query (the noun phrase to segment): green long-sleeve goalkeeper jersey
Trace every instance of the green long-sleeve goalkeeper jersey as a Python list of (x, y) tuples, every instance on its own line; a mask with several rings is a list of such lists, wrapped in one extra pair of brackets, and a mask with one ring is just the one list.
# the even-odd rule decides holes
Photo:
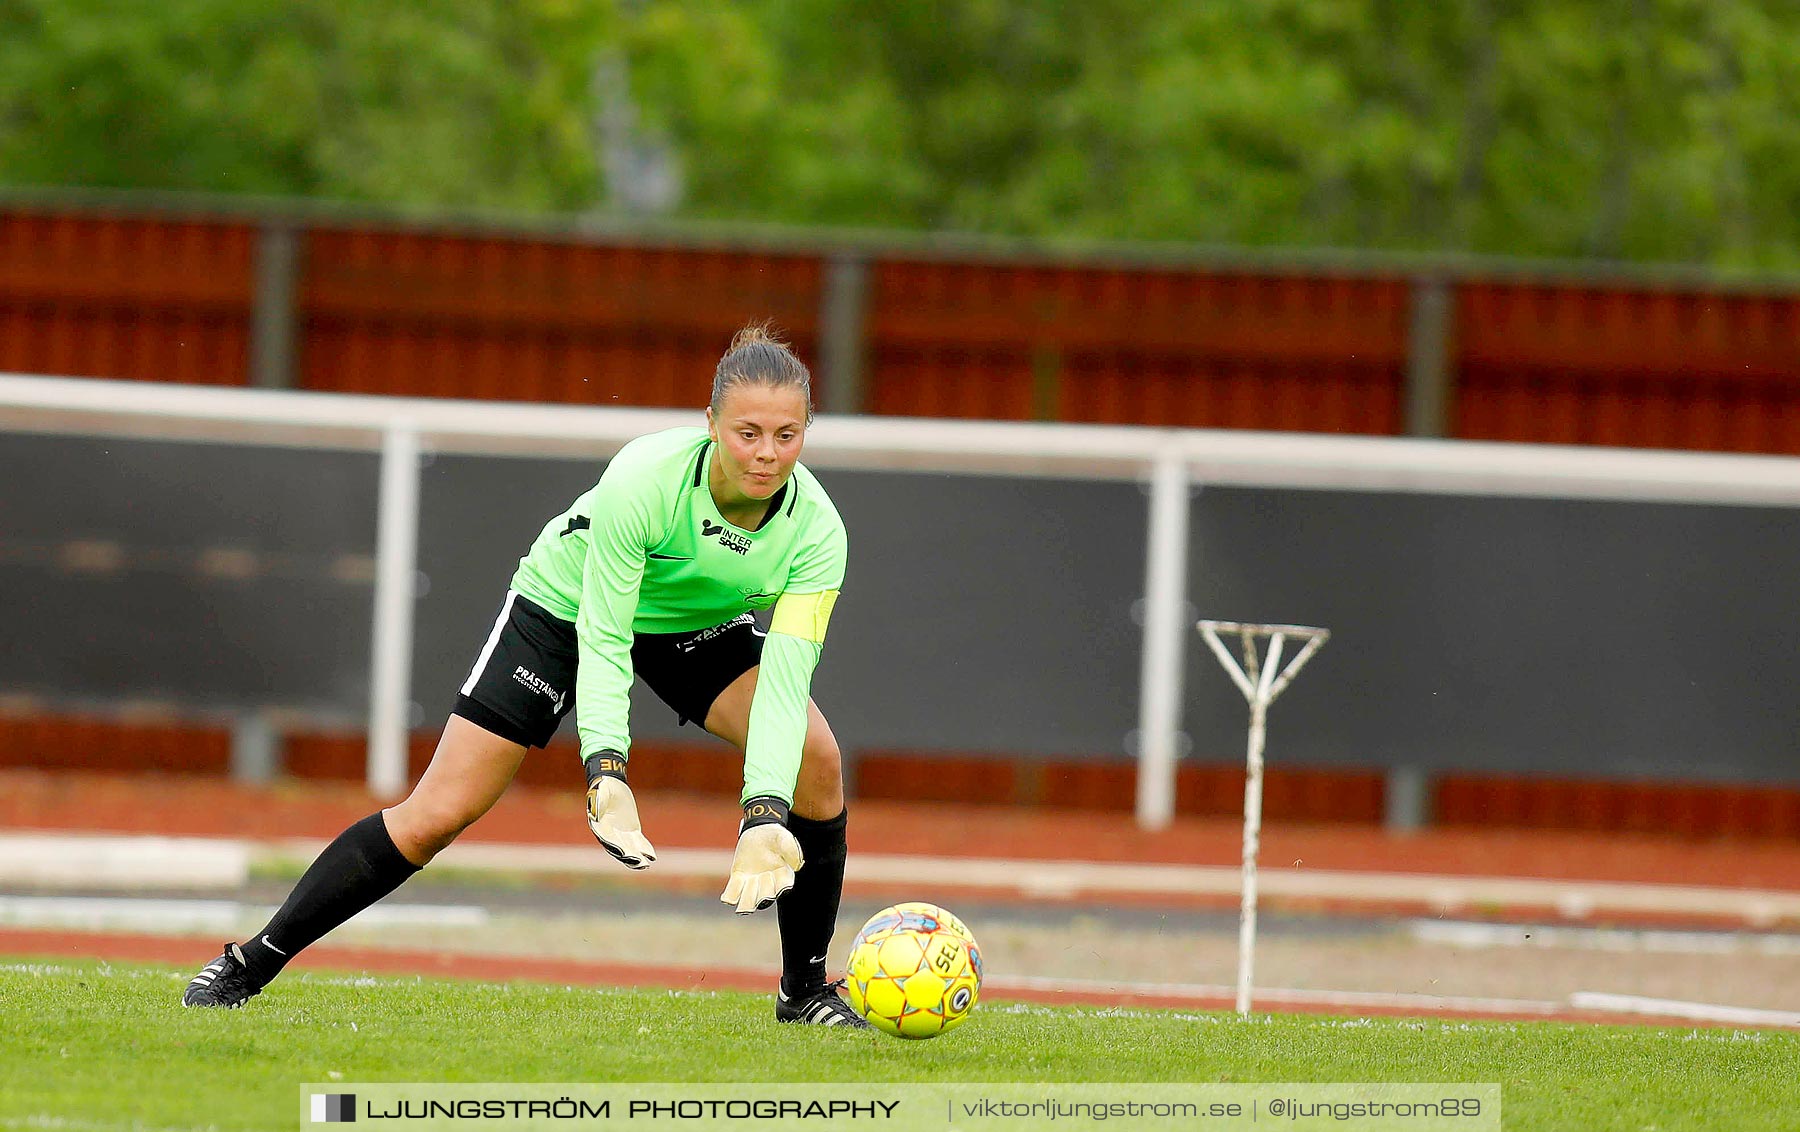
[(812, 473), (799, 463), (774, 501), (774, 512), (757, 531), (744, 530), (723, 519), (707, 485), (712, 442), (703, 427), (684, 427), (648, 435), (628, 443), (608, 465), (598, 483), (546, 525), (514, 573), (512, 589), (576, 626), (579, 646), (575, 706), (583, 759), (603, 749), (629, 752), (629, 691), (633, 678), (630, 650), (635, 633), (674, 633), (708, 628), (750, 610), (774, 608), (750, 715), (743, 798), (772, 795), (791, 802), (806, 728), (810, 682), (844, 573), (847, 541), (839, 514)]

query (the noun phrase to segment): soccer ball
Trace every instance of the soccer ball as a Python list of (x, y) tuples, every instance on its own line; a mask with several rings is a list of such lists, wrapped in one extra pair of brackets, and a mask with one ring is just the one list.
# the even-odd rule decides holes
[(881, 910), (864, 925), (851, 944), (847, 976), (849, 1003), (876, 1028), (901, 1038), (931, 1038), (965, 1021), (978, 1000), (982, 973), (981, 952), (971, 932), (957, 916), (938, 906), (922, 902), (906, 902)]

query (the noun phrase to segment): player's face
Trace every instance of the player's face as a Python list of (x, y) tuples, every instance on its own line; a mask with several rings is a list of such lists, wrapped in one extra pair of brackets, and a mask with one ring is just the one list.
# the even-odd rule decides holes
[(807, 404), (799, 389), (750, 383), (736, 386), (727, 392), (717, 413), (708, 408), (709, 433), (718, 446), (717, 474), (713, 484), (721, 502), (768, 499), (786, 483), (801, 452), (806, 428)]

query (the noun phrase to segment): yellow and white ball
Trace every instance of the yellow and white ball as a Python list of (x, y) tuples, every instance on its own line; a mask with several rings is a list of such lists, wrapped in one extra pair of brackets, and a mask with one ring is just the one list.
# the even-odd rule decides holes
[(938, 906), (922, 902), (909, 902), (887, 907), (870, 918), (851, 944), (846, 986), (851, 1005), (875, 1027), (902, 1038), (931, 1038), (965, 1021), (978, 1000), (982, 975), (981, 952), (971, 932), (957, 916)]

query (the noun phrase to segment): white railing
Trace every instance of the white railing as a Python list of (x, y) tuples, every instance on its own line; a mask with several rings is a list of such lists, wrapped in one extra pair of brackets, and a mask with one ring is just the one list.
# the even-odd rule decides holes
[[(1195, 484), (1800, 507), (1800, 458), (1254, 432), (824, 416), (808, 436), (805, 458), (809, 466), (1140, 481), (1150, 486), (1139, 719), (1137, 816), (1142, 825), (1161, 828), (1172, 818), (1185, 646), (1192, 619), (1186, 604), (1189, 491)], [(457, 401), (0, 375), (0, 430), (371, 450), (382, 452), (367, 778), (371, 789), (387, 796), (403, 790), (420, 457), (423, 452), (596, 456), (610, 453), (638, 434), (699, 420), (699, 409), (682, 411)], [(1206, 611), (1250, 616), (1260, 611)]]

